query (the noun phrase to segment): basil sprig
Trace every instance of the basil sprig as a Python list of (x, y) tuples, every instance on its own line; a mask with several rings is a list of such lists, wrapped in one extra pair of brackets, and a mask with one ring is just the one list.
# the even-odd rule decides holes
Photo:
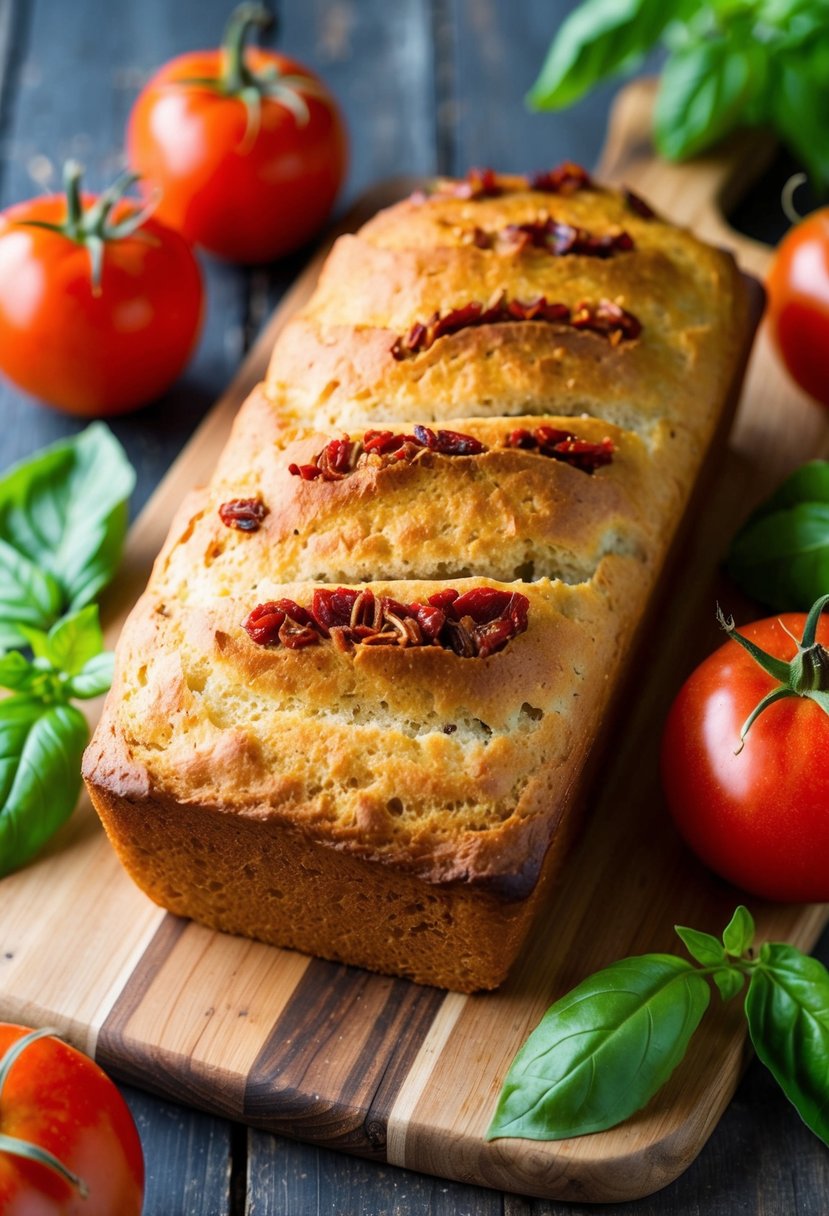
[(113, 655), (105, 651), (96, 605), (91, 602), (116, 572), (127, 524), (127, 501), (135, 476), (116, 440), (103, 424), (94, 424), (77, 437), (58, 443), (13, 468), (0, 481), (0, 687), (12, 694), (0, 697), (0, 876), (20, 866), (34, 855), (73, 811), (79, 793), (81, 756), (90, 736), (86, 717), (71, 701), (104, 694), (112, 681)]
[(670, 159), (683, 159), (702, 151), (738, 126), (770, 125), (805, 165), (818, 190), (829, 188), (829, 142), (825, 139), (822, 118), (829, 61), (829, 7), (826, 0), (585, 0), (563, 22), (551, 46), (539, 76), (527, 100), (536, 109), (559, 109), (570, 105), (607, 77), (634, 70), (645, 53), (660, 42), (668, 49), (654, 112), (654, 137), (659, 151)]
[(127, 502), (136, 478), (120, 445), (105, 425), (97, 422), (78, 435), (52, 445), (12, 468), (0, 480), (0, 648), (27, 645), (23, 624), (46, 630), (66, 612), (73, 612), (94, 601), (116, 571), (128, 523)]
[(829, 973), (818, 961), (785, 944), (764, 943), (756, 955), (752, 947), (756, 927), (746, 907), (738, 907), (721, 938), (678, 925), (676, 931), (697, 966), (673, 954), (650, 954), (621, 960), (594, 974), (555, 1003), (522, 1046), (508, 1071), (486, 1139), (513, 1137), (541, 1140), (559, 1139), (610, 1129), (643, 1107), (667, 1080), (681, 1059), (710, 1001), (712, 979), (724, 1001), (734, 998), (749, 982), (744, 1006), (753, 1047), (810, 1128), (829, 1144)]
[(740, 588), (754, 599), (778, 610), (808, 610), (816, 599), (829, 589), (829, 461), (815, 460), (800, 467), (755, 511), (734, 539), (727, 560), (728, 572)]

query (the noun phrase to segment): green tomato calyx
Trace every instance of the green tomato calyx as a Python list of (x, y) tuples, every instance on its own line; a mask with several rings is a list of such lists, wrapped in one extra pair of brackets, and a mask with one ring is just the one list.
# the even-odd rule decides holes
[(802, 637), (797, 643), (798, 651), (792, 660), (786, 661), (769, 654), (737, 631), (733, 618), (726, 618), (718, 606), (717, 619), (730, 638), (739, 643), (777, 684), (757, 705), (742, 726), (737, 754), (742, 750), (747, 733), (758, 716), (775, 702), (792, 696), (807, 697), (816, 702), (825, 713), (829, 714), (829, 653), (816, 639), (817, 624), (821, 613), (829, 602), (829, 593), (819, 598), (812, 606), (806, 620)]
[(57, 233), (78, 244), (85, 246), (89, 253), (93, 294), (100, 295), (105, 243), (125, 238), (133, 234), (145, 223), (155, 206), (155, 199), (145, 206), (136, 208), (117, 222), (112, 221), (112, 210), (124, 199), (126, 192), (138, 179), (139, 175), (129, 172), (122, 173), (114, 183), (89, 205), (84, 206), (81, 190), (83, 167), (72, 159), (64, 164), (63, 181), (67, 207), (65, 220), (61, 223), (36, 220), (19, 220), (20, 226), (39, 228)]
[(260, 128), (262, 99), (266, 98), (280, 103), (291, 113), (299, 127), (305, 127), (310, 120), (310, 111), (306, 97), (327, 98), (327, 92), (316, 80), (304, 74), (282, 72), (274, 62), (258, 70), (252, 68), (246, 55), (248, 35), (255, 29), (265, 32), (276, 24), (273, 15), (260, 3), (242, 3), (232, 13), (225, 28), (221, 49), (222, 68), (218, 76), (182, 77), (176, 83), (207, 88), (221, 95), (241, 100), (247, 112), (247, 125), (242, 149), (250, 148)]

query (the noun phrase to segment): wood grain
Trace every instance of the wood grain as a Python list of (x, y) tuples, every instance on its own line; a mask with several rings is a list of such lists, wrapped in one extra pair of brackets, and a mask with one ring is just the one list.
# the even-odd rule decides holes
[[(85, 804), (45, 857), (6, 884), (0, 959), (0, 1015), (57, 1024), (84, 1047), (97, 1042), (98, 1056), (114, 1074), (214, 1112), (407, 1167), (529, 1195), (588, 1201), (622, 1201), (651, 1192), (677, 1176), (699, 1151), (728, 1101), (745, 1060), (745, 1039), (736, 1005), (708, 1016), (685, 1062), (647, 1109), (612, 1132), (556, 1143), (482, 1140), (503, 1076), (515, 1052), (551, 1001), (591, 971), (625, 954), (673, 948), (675, 921), (719, 932), (740, 897), (691, 861), (667, 822), (657, 780), (656, 749), (666, 706), (694, 657), (719, 641), (712, 621), (714, 599), (735, 594), (718, 581), (717, 566), (725, 539), (750, 505), (796, 463), (827, 449), (825, 418), (784, 381), (763, 338), (754, 358), (730, 450), (681, 553), (682, 591), (646, 649), (651, 669), (605, 764), (587, 824), (541, 923), (508, 984), (496, 994), (474, 997), (451, 995), (224, 936), (166, 916), (143, 899), (121, 873)], [(753, 269), (761, 268), (762, 250), (729, 232), (717, 208), (757, 150), (745, 144), (689, 166), (666, 166), (652, 158), (644, 134), (650, 99), (647, 87), (632, 86), (617, 109), (603, 162), (603, 175), (630, 183), (667, 214), (735, 247)], [(208, 477), (240, 402), (261, 375), (276, 334), (311, 290), (324, 251), (320, 251), (264, 332), (243, 368), (158, 490), (131, 534), (124, 574), (106, 604), (111, 638), (137, 594), (183, 491)], [(825, 921), (825, 909), (752, 904), (762, 938), (785, 938), (808, 949)], [(396, 182), (367, 195), (346, 223), (354, 225), (406, 187)], [(46, 914), (31, 925), (27, 912), (46, 889)], [(74, 944), (82, 938), (85, 962), (78, 968)]]

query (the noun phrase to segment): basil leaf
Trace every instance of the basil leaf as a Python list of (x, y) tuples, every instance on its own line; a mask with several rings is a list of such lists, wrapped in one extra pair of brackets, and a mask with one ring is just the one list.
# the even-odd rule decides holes
[(568, 106), (588, 92), (591, 87), (608, 76), (632, 66), (639, 57), (652, 47), (670, 20), (696, 7), (687, 0), (586, 0), (566, 18), (550, 48), (538, 78), (528, 96), (528, 103), (535, 109), (556, 109)]
[(59, 585), (61, 596), (60, 608), (39, 616), (20, 618), (42, 627), (50, 625), (61, 609), (77, 610), (92, 601), (113, 576), (119, 560), (127, 523), (127, 499), (134, 485), (134, 473), (116, 439), (102, 423), (95, 423), (77, 436), (53, 445), (11, 469), (0, 481), (0, 540), (43, 569)]
[(723, 945), (727, 954), (738, 958), (747, 952), (753, 943), (755, 932), (755, 922), (745, 906), (741, 905), (736, 908), (731, 919), (723, 932)]
[(89, 660), (78, 674), (74, 676), (65, 683), (65, 689), (66, 695), (84, 699), (95, 697), (105, 693), (110, 687), (112, 682), (114, 669), (114, 654), (110, 652), (102, 652)]
[(104, 646), (97, 605), (91, 604), (76, 613), (63, 617), (50, 631), (46, 640), (45, 656), (56, 670), (71, 676), (77, 675), (90, 659), (101, 653)]
[(32, 697), (19, 695), (0, 700), (0, 874), (6, 873), (27, 861), (72, 813), (79, 793), (81, 757), (90, 733), (84, 716), (74, 706), (63, 704), (44, 708), (43, 703)]
[(558, 1139), (611, 1128), (641, 1108), (670, 1077), (710, 1001), (710, 987), (690, 963), (671, 955), (653, 954), (622, 960), (591, 976), (552, 1006), (515, 1057), (506, 1079), (486, 1138), (511, 1137)]
[(732, 29), (729, 36), (691, 43), (671, 56), (663, 70), (654, 110), (656, 144), (661, 154), (674, 160), (691, 157), (713, 144), (745, 119), (746, 109), (762, 91), (766, 78), (766, 53), (760, 44)]
[(15, 691), (30, 691), (32, 684), (41, 674), (20, 652), (15, 650), (0, 656), (0, 687)]
[(756, 509), (734, 539), (726, 561), (727, 570), (738, 586), (753, 598), (774, 608), (808, 610), (829, 583), (829, 461), (816, 460), (804, 464), (786, 479), (769, 498)]
[(733, 966), (725, 969), (714, 972), (712, 976), (723, 1001), (728, 1001), (740, 992), (744, 984), (744, 976), (742, 972)]
[(725, 951), (722, 944), (712, 935), (683, 926), (674, 926), (675, 931), (693, 958), (704, 966), (714, 966), (725, 961)]
[(763, 944), (758, 965), (751, 978), (745, 1005), (751, 1039), (758, 1057), (769, 1069), (806, 1124), (825, 1142), (829, 1144), (829, 974), (818, 960), (808, 957), (789, 945)]
[(60, 586), (52, 576), (41, 570), (27, 557), (0, 538), (0, 649), (26, 645), (26, 640), (19, 626), (25, 624), (37, 627), (48, 626), (59, 612), (62, 598)]
[(829, 78), (829, 42), (826, 37), (826, 12), (821, 16), (825, 28), (816, 30), (806, 43), (775, 59), (773, 88), (768, 92), (769, 116), (778, 133), (806, 167), (816, 191), (820, 193), (829, 189), (829, 142), (826, 138), (826, 91)]

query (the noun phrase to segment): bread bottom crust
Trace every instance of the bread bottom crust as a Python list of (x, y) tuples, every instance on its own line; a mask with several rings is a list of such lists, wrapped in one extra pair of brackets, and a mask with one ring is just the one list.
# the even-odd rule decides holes
[(568, 830), (558, 830), (545, 859), (540, 879), (528, 898), (511, 901), (473, 884), (432, 884), (422, 878), (327, 847), (276, 821), (242, 817), (214, 806), (178, 803), (152, 794), (136, 799), (121, 795), (88, 776), (89, 794), (123, 866), (141, 889), (159, 906), (212, 928), (426, 984), (465, 993), (495, 988), (502, 983), (520, 950), (566, 851)]

